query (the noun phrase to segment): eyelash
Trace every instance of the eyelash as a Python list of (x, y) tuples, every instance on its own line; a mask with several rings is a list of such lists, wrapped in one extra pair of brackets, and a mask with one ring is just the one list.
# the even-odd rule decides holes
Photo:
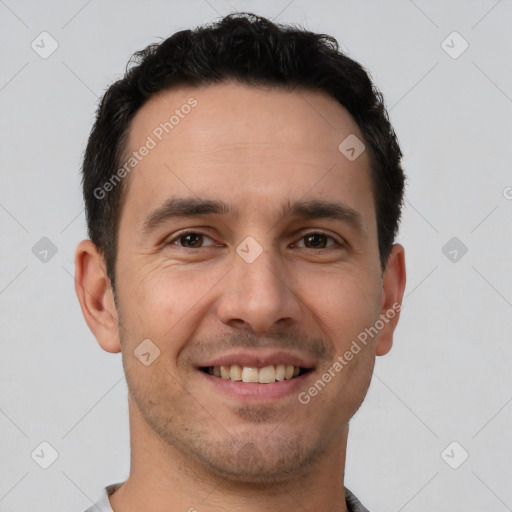
[[(212, 240), (209, 236), (199, 231), (191, 230), (180, 233), (169, 241), (164, 244), (167, 245), (177, 245), (177, 246), (188, 250), (201, 249), (204, 247), (194, 248), (184, 247), (175, 243), (175, 242), (180, 240), (180, 239), (192, 234), (199, 235), (208, 238)], [(345, 245), (337, 240), (332, 236), (320, 231), (312, 231), (304, 234), (300, 237), (300, 240), (312, 235), (320, 235), (329, 239), (333, 241), (335, 245), (331, 245), (330, 247), (320, 248), (325, 250), (333, 248), (337, 245), (340, 249)], [(306, 249), (316, 250), (318, 249), (303, 247)]]

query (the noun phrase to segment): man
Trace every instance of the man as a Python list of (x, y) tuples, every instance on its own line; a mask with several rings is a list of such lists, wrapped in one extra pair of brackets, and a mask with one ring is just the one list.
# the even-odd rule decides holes
[(109, 88), (101, 103), (84, 158), (83, 183), (90, 240), (81, 241), (76, 252), (76, 289), (84, 317), (104, 351), (121, 353), (129, 391), (131, 466), (128, 481), (107, 486), (100, 501), (88, 510), (124, 512), (225, 511), (366, 511), (343, 483), (349, 421), (361, 404), (369, 386), (376, 357), (390, 351), (405, 286), (404, 248), (394, 243), (403, 199), (404, 177), (400, 164), (401, 153), (379, 94), (360, 65), (339, 52), (335, 39), (289, 27), (280, 27), (252, 14), (233, 14), (211, 26), (181, 32), (136, 54), (135, 62), (124, 77)]

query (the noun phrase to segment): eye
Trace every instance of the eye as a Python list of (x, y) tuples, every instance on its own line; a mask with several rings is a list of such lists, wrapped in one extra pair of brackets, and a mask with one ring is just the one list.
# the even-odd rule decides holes
[[(332, 237), (326, 234), (319, 232), (313, 232), (305, 235), (301, 237), (301, 241), (304, 241), (304, 247), (310, 249), (322, 249), (329, 248), (333, 246), (341, 246), (342, 244), (337, 241)], [(329, 241), (331, 241), (331, 245), (328, 246)]]
[[(205, 240), (213, 241), (211, 238), (201, 233), (193, 231), (188, 231), (190, 232), (185, 232), (170, 240), (166, 244), (173, 245), (177, 245), (184, 248), (189, 248), (194, 249), (201, 248)], [(215, 245), (215, 243), (211, 243), (213, 244), (208, 245)]]

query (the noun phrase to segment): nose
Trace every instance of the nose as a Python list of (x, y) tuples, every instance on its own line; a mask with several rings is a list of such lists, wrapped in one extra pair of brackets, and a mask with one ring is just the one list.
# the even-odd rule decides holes
[(223, 323), (232, 327), (250, 329), (256, 334), (268, 333), (279, 324), (280, 328), (287, 324), (292, 325), (300, 319), (302, 311), (301, 302), (293, 290), (293, 283), (287, 282), (291, 279), (284, 270), (284, 264), (270, 251), (264, 250), (251, 264), (237, 254), (234, 255), (234, 268), (226, 277), (221, 297), (219, 298), (217, 314)]

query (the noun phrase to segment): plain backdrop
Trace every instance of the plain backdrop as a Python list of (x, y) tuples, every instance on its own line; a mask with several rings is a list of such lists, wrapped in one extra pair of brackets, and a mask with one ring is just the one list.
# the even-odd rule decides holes
[(132, 53), (179, 30), (215, 20), (233, 10), (256, 12), (281, 23), (295, 23), (336, 37), (345, 51), (365, 66), (382, 92), (405, 156), (403, 162), (408, 177), (407, 200), (398, 241), (405, 245), (408, 279), (404, 308), (391, 353), (378, 359), (368, 397), (351, 423), (345, 483), (373, 512), (512, 511), (512, 371), (511, 321), (512, 317), (512, 66), (512, 4), (510, 0), (367, 1), (247, 0), (129, 1), (71, 0), (66, 2), (0, 0), (0, 161), (1, 171), (0, 208), (1, 239), (0, 511), (81, 512), (95, 501), (105, 485), (126, 479), (129, 468), (127, 391), (119, 354), (104, 353), (85, 324), (74, 291), (74, 249), (86, 233), (80, 183), (81, 160), (99, 98), (112, 81), (120, 77)]

